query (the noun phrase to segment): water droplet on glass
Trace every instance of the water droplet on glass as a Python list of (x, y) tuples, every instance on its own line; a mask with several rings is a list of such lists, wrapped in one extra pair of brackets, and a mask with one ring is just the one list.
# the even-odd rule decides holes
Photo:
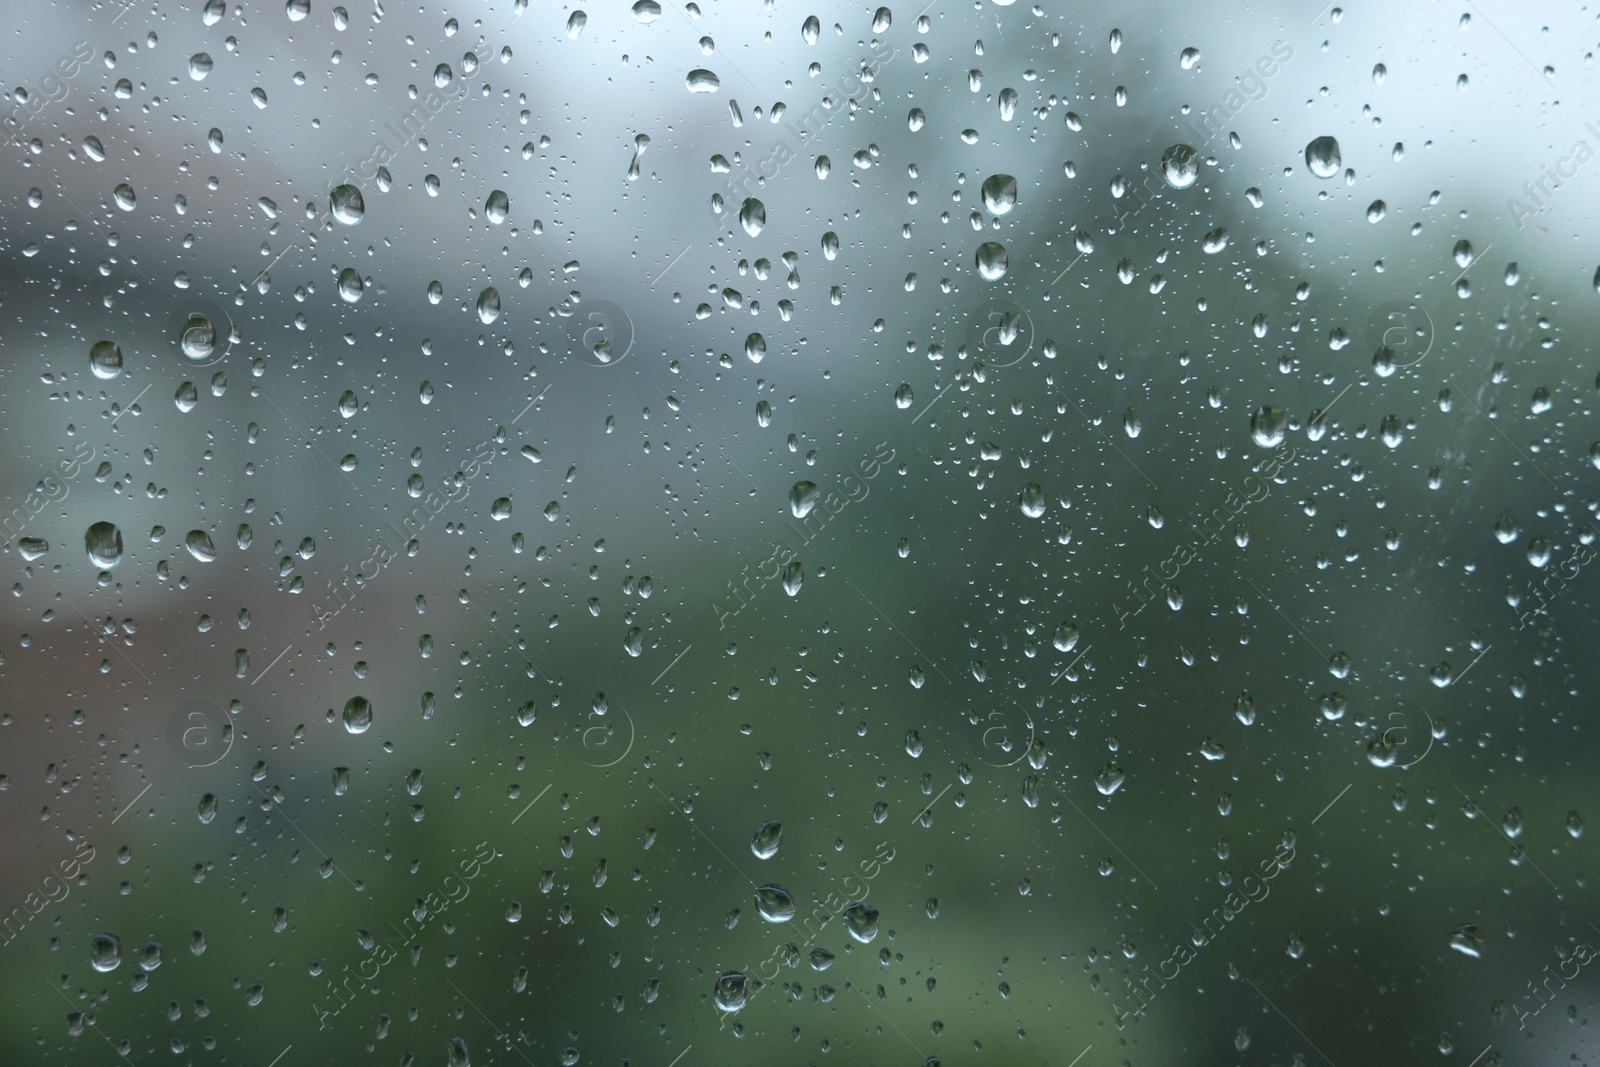
[(755, 898), (758, 909), (763, 918), (772, 923), (781, 923), (790, 921), (796, 913), (796, 905), (792, 896), (788, 890), (778, 885), (767, 885), (758, 888), (755, 893)]
[(91, 964), (96, 971), (104, 973), (115, 970), (121, 962), (121, 953), (120, 940), (112, 934), (99, 934), (94, 937), (91, 943), (90, 954)]
[(85, 534), (86, 549), (89, 561), (97, 567), (106, 570), (116, 567), (122, 558), (123, 546), (121, 531), (116, 525), (109, 522), (97, 522), (89, 527)]
[(360, 734), (366, 732), (372, 724), (373, 712), (371, 703), (364, 697), (358, 695), (350, 698), (345, 705), (343, 712), (343, 721), (346, 731), (351, 734)]
[(1475, 925), (1467, 924), (1450, 931), (1448, 942), (1449, 947), (1472, 958), (1481, 958), (1482, 952), (1486, 939)]
[(495, 287), (487, 287), (480, 293), (476, 305), (478, 318), (483, 324), (488, 325), (496, 321), (500, 315), (501, 309), (500, 295)]
[(489, 222), (497, 225), (503, 223), (509, 214), (509, 200), (507, 195), (504, 191), (496, 189), (489, 194), (485, 206), (485, 214)]
[(843, 914), (847, 930), (852, 938), (863, 944), (870, 943), (877, 936), (879, 929), (879, 914), (877, 910), (864, 902), (857, 902), (845, 910)]
[(795, 518), (804, 519), (810, 512), (818, 500), (820, 493), (818, 486), (810, 481), (803, 480), (797, 482), (792, 486), (789, 496), (791, 511)]
[(1016, 206), (1018, 198), (1018, 186), (1015, 178), (1007, 174), (993, 174), (982, 183), (981, 194), (985, 206), (990, 213), (996, 216), (1006, 215)]
[(1180, 143), (1171, 146), (1164, 152), (1161, 161), (1163, 175), (1168, 185), (1175, 189), (1185, 189), (1194, 184), (1197, 179), (1199, 170), (1199, 157), (1195, 149), (1187, 144)]
[(715, 1007), (724, 1012), (737, 1012), (745, 1006), (747, 995), (747, 980), (743, 974), (736, 972), (726, 972), (717, 979), (714, 995)]
[(1259, 408), (1251, 417), (1251, 437), (1257, 445), (1264, 448), (1275, 447), (1285, 439), (1288, 420), (1288, 415), (1285, 410), (1267, 404)]
[(747, 198), (743, 203), (739, 216), (740, 224), (748, 235), (754, 237), (760, 234), (766, 223), (766, 210), (763, 203), (759, 199), (753, 198)]
[(1339, 173), (1342, 163), (1340, 148), (1336, 139), (1330, 136), (1323, 136), (1315, 139), (1308, 144), (1304, 153), (1307, 166), (1316, 177), (1322, 179), (1332, 178)]
[(774, 821), (768, 821), (763, 823), (754, 836), (751, 843), (752, 852), (758, 858), (763, 860), (770, 859), (777, 854), (781, 843), (782, 831), (781, 823)]
[(217, 553), (215, 546), (208, 534), (203, 530), (196, 529), (187, 533), (185, 542), (187, 550), (199, 562), (211, 562), (215, 560)]
[(1040, 518), (1046, 513), (1047, 503), (1042, 486), (1037, 483), (1028, 483), (1022, 490), (1019, 496), (1019, 505), (1023, 514), (1030, 518)]
[(217, 340), (217, 328), (206, 316), (199, 314), (191, 314), (184, 323), (179, 340), (180, 350), (187, 359), (196, 362), (208, 361), (215, 352)]
[(1072, 651), (1079, 639), (1079, 631), (1075, 624), (1068, 622), (1061, 622), (1054, 632), (1052, 639), (1053, 646), (1059, 651), (1064, 652)]
[(92, 346), (90, 354), (91, 370), (95, 377), (102, 380), (113, 380), (121, 374), (123, 367), (123, 358), (118, 345), (114, 341), (103, 340)]
[(686, 87), (690, 93), (714, 93), (720, 88), (720, 81), (716, 74), (709, 70), (698, 68), (690, 71), (686, 78)]
[(343, 268), (338, 278), (338, 289), (341, 299), (348, 303), (354, 303), (359, 302), (364, 294), (365, 288), (364, 280), (355, 268)]
[(1004, 246), (997, 242), (985, 242), (978, 247), (975, 256), (975, 264), (981, 276), (988, 281), (997, 281), (1004, 276), (1008, 268), (1008, 254)]
[(361, 222), (364, 215), (364, 202), (361, 192), (354, 185), (342, 184), (333, 190), (330, 199), (330, 207), (333, 218), (342, 225), (353, 226)]

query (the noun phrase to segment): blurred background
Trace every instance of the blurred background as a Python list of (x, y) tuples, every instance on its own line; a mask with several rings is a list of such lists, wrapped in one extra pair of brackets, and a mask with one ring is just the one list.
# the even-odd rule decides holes
[(0, 619), (0, 1060), (64, 1064), (1010, 1064), (1590, 1063), (1594, 976), (1595, 668), (1581, 652), (1596, 604), (1597, 288), (1595, 14), (1574, 5), (1052, 4), (617, 4), (143, 1), (15, 6), (0, 44), (8, 181), (0, 184), (0, 500), (10, 592)]

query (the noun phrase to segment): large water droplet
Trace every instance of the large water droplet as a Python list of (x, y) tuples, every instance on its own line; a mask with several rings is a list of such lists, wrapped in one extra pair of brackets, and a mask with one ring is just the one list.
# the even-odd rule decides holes
[(754, 836), (751, 843), (752, 852), (759, 859), (771, 859), (778, 851), (781, 843), (782, 829), (781, 823), (774, 821), (768, 821), (763, 823)]
[(788, 890), (778, 885), (767, 885), (758, 888), (755, 893), (755, 898), (758, 909), (763, 918), (772, 923), (781, 923), (790, 921), (796, 913), (796, 905), (792, 896)]
[(810, 512), (818, 500), (820, 493), (817, 485), (809, 481), (804, 480), (796, 482), (792, 487), (789, 496), (789, 501), (792, 514), (797, 518), (804, 519)]
[(766, 223), (766, 210), (764, 204), (757, 198), (747, 198), (743, 203), (739, 217), (741, 225), (747, 234), (753, 237), (759, 235)]
[(509, 213), (509, 200), (507, 195), (504, 191), (496, 189), (489, 194), (485, 207), (485, 214), (490, 222), (497, 225), (504, 222)]
[(1311, 141), (1305, 149), (1305, 160), (1308, 167), (1315, 176), (1321, 179), (1332, 178), (1339, 173), (1342, 163), (1340, 148), (1336, 139), (1330, 136), (1323, 136)]
[(340, 297), (347, 303), (358, 303), (364, 294), (365, 288), (364, 280), (356, 269), (346, 267), (340, 273), (337, 284)]
[(1164, 152), (1161, 161), (1163, 175), (1169, 186), (1175, 189), (1185, 189), (1194, 184), (1198, 177), (1199, 165), (1199, 158), (1195, 148), (1186, 144), (1180, 143), (1171, 146)]
[(988, 281), (996, 281), (1004, 276), (1008, 268), (1008, 254), (1004, 246), (997, 242), (985, 242), (978, 247), (975, 256), (975, 264), (981, 276)]
[(93, 969), (103, 973), (113, 971), (120, 965), (121, 959), (120, 941), (116, 936), (108, 934), (99, 934), (94, 937), (91, 943), (90, 958)]
[(373, 712), (371, 703), (364, 697), (358, 695), (350, 698), (345, 705), (343, 712), (343, 721), (346, 731), (351, 734), (360, 734), (366, 732), (372, 724)]
[(998, 216), (1006, 215), (1016, 206), (1018, 198), (1018, 186), (1015, 178), (1007, 174), (993, 174), (982, 182), (981, 193), (984, 204), (991, 214)]
[(1475, 925), (1467, 924), (1450, 931), (1448, 942), (1449, 947), (1472, 958), (1481, 958), (1482, 952), (1486, 939)]
[(123, 358), (118, 345), (111, 340), (103, 340), (92, 346), (90, 353), (91, 370), (95, 377), (104, 380), (116, 379), (121, 373), (123, 368)]
[(1019, 505), (1024, 515), (1030, 518), (1040, 518), (1046, 513), (1047, 501), (1041, 485), (1037, 483), (1028, 483), (1022, 490), (1019, 496)]
[(715, 1007), (724, 1012), (737, 1012), (745, 1006), (747, 998), (747, 981), (744, 975), (738, 972), (726, 972), (717, 979), (714, 995)]
[(217, 340), (217, 328), (206, 315), (196, 313), (188, 316), (183, 325), (179, 340), (180, 349), (185, 358), (195, 362), (204, 362), (210, 359), (215, 352)]
[(859, 902), (846, 909), (843, 914), (847, 930), (852, 938), (863, 944), (870, 943), (877, 935), (879, 928), (879, 914), (877, 910), (864, 902)]
[(495, 287), (487, 287), (481, 292), (476, 304), (477, 314), (481, 322), (486, 325), (491, 324), (497, 320), (500, 315), (501, 309), (500, 295)]
[(198, 562), (213, 562), (217, 555), (217, 550), (208, 533), (203, 530), (197, 529), (189, 532), (186, 536), (185, 544), (188, 551)]
[(716, 92), (720, 87), (720, 80), (714, 72), (702, 68), (698, 68), (690, 71), (686, 78), (686, 87), (690, 93), (709, 93)]
[(361, 222), (364, 215), (364, 200), (359, 189), (353, 185), (341, 184), (332, 191), (330, 208), (333, 218), (342, 225), (353, 226)]
[(1103, 771), (1095, 780), (1096, 789), (1103, 795), (1109, 796), (1116, 792), (1126, 779), (1124, 773), (1117, 765), (1108, 763)]
[(1251, 416), (1251, 435), (1256, 444), (1264, 448), (1275, 447), (1285, 439), (1288, 415), (1283, 409), (1268, 405), (1263, 405)]
[(109, 522), (97, 522), (89, 527), (85, 536), (86, 550), (90, 562), (101, 569), (109, 570), (117, 566), (122, 557), (123, 545), (120, 529), (114, 524)]
[(1079, 640), (1079, 631), (1075, 624), (1068, 622), (1062, 622), (1056, 629), (1052, 638), (1053, 645), (1059, 651), (1064, 652), (1071, 651)]

